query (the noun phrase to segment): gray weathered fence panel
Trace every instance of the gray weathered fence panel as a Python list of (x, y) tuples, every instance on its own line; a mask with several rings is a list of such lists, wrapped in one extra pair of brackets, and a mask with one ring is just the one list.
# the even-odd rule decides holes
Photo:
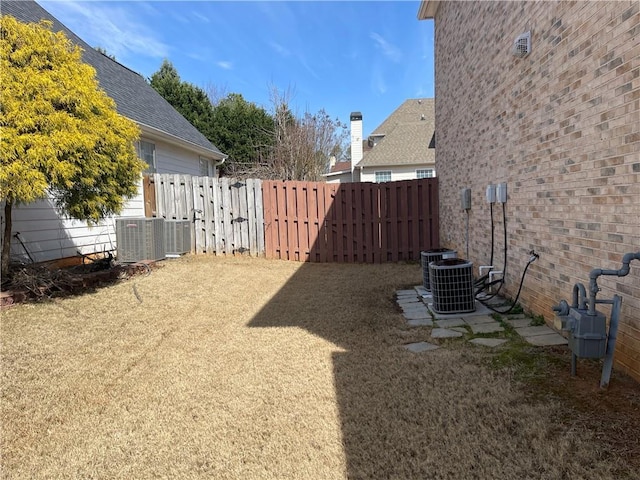
[(246, 252), (255, 256), (264, 255), (264, 214), (262, 210), (262, 199), (261, 180), (254, 179), (241, 182), (227, 178), (217, 179), (209, 177), (192, 177), (187, 175), (169, 174), (153, 174), (150, 178), (155, 190), (156, 202), (155, 210), (156, 216), (168, 219), (187, 220), (192, 223), (192, 251), (197, 254), (206, 253), (222, 255)]

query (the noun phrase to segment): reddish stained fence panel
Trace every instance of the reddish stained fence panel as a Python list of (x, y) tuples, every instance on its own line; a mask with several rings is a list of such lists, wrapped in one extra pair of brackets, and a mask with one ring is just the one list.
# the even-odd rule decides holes
[(263, 181), (263, 197), (265, 220), (265, 251), (267, 257), (297, 261), (378, 263), (392, 261), (420, 260), (420, 252), (439, 247), (439, 233), (437, 183), (437, 178), (430, 178), (379, 184), (359, 183), (328, 184), (321, 182)]

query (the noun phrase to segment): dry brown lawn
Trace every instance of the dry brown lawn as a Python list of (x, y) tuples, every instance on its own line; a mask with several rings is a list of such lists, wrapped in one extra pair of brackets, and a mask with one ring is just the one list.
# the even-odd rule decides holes
[[(421, 273), (418, 265), (338, 265), (306, 264), (246, 258), (189, 257), (166, 262), (148, 276), (140, 276), (82, 296), (14, 307), (2, 312), (1, 478), (9, 479), (99, 478), (103, 479), (190, 478), (241, 479), (598, 479), (633, 478), (637, 473), (626, 457), (618, 455), (609, 437), (581, 420), (585, 415), (557, 396), (532, 393), (532, 385), (516, 382), (514, 369), (489, 369), (490, 353), (457, 339), (432, 352), (414, 355), (403, 348), (403, 343), (428, 339), (429, 328), (407, 329), (394, 303), (394, 290), (420, 283)], [(625, 433), (638, 444), (638, 430)]]

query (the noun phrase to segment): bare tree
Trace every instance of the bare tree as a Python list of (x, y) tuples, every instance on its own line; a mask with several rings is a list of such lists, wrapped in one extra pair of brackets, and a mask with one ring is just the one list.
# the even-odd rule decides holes
[(323, 108), (315, 114), (305, 111), (299, 118), (291, 111), (290, 104), (292, 96), (291, 88), (281, 93), (277, 88), (271, 87), (271, 96), (274, 124), (272, 133), (274, 138), (273, 145), (266, 157), (264, 163), (256, 166), (256, 175), (263, 178), (290, 180), (317, 181), (322, 180), (322, 174), (327, 172), (330, 156), (341, 156), (347, 136), (346, 126), (337, 119), (332, 119)]
[(229, 96), (229, 90), (227, 84), (221, 85), (216, 84), (212, 82), (208, 82), (204, 89), (212, 105), (212, 106), (216, 107), (221, 101)]

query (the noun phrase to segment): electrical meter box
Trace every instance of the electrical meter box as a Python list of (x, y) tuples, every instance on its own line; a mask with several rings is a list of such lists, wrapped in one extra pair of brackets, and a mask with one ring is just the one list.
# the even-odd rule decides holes
[(499, 203), (506, 203), (507, 201), (507, 184), (505, 183), (501, 183), (497, 185), (496, 190), (496, 201)]
[(461, 191), (461, 206), (463, 210), (470, 210), (471, 208), (471, 189), (469, 188), (463, 188)]
[(570, 325), (569, 346), (575, 355), (582, 358), (604, 358), (606, 350), (606, 319), (605, 315), (597, 311), (595, 315), (589, 315), (586, 309), (571, 308), (569, 312), (569, 320), (567, 323)]

